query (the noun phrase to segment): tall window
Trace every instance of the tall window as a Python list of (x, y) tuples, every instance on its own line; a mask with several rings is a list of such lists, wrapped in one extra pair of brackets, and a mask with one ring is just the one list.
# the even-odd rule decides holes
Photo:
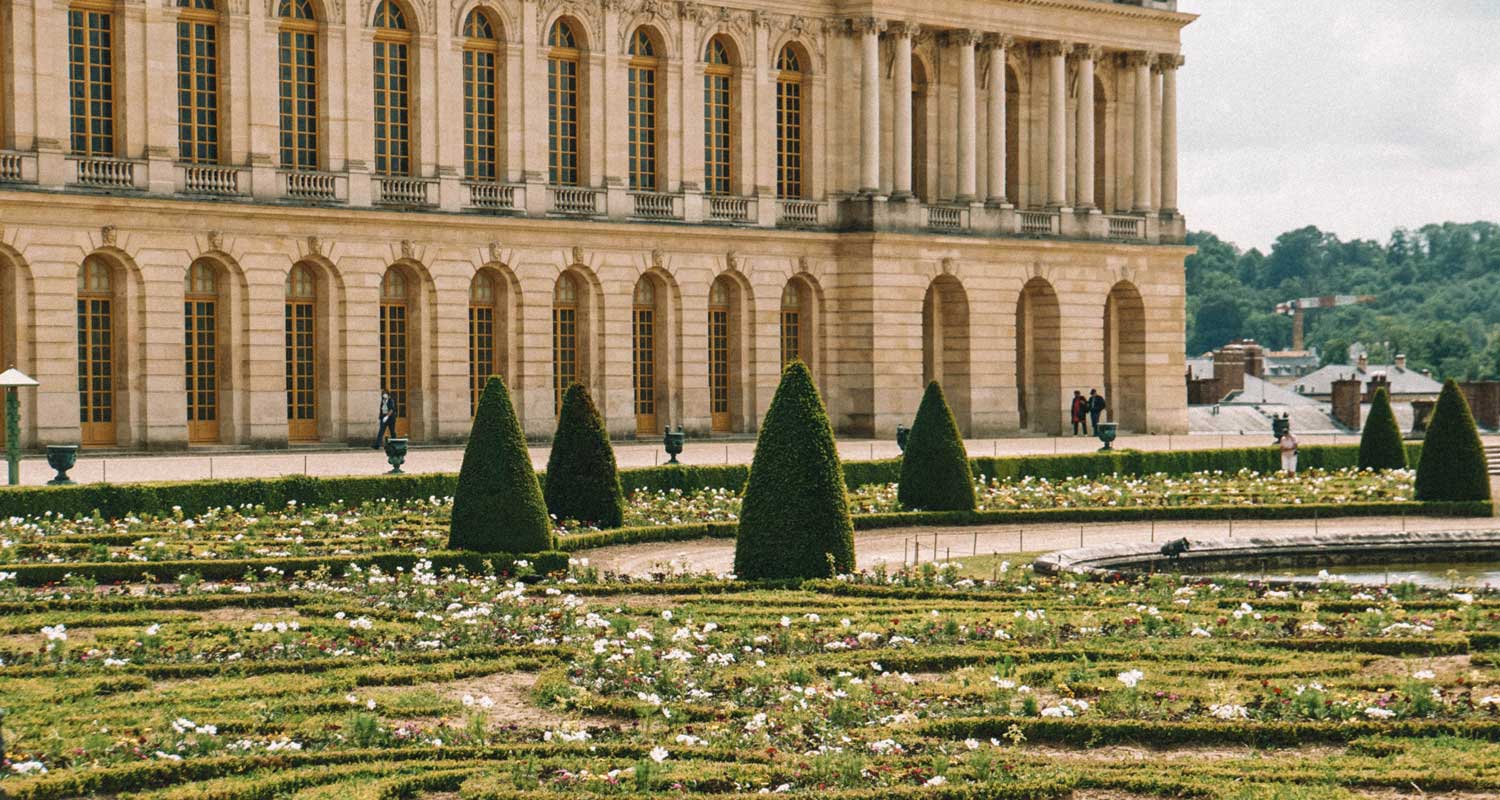
[(374, 122), (375, 172), (381, 175), (402, 176), (411, 174), (410, 151), (410, 123), (409, 50), (411, 35), (401, 8), (392, 0), (382, 0), (376, 11), (374, 51)]
[(628, 130), (630, 187), (638, 191), (655, 191), (658, 185), (657, 158), (657, 143), (659, 135), (657, 107), (659, 93), (658, 80), (660, 61), (655, 44), (645, 29), (638, 29), (633, 36), (629, 49), (628, 84)]
[(500, 84), (498, 78), (499, 43), (492, 20), (480, 10), (471, 11), (465, 22), (463, 32), (464, 148), (465, 177), (472, 181), (495, 181), (498, 177), (498, 93)]
[(730, 369), (731, 329), (730, 325), (731, 305), (730, 288), (727, 279), (721, 277), (712, 284), (709, 302), (708, 317), (708, 368), (711, 409), (711, 429), (716, 432), (728, 432), (731, 428), (731, 374)]
[(570, 275), (564, 275), (559, 278), (555, 289), (553, 308), (553, 321), (554, 413), (560, 413), (562, 397), (570, 385), (579, 380), (578, 291), (576, 280)]
[(783, 366), (797, 359), (808, 361), (805, 355), (806, 341), (803, 310), (804, 300), (798, 281), (788, 281), (782, 295), (780, 308), (781, 330), (781, 361)]
[(316, 170), (319, 166), (317, 26), (310, 0), (280, 0), (278, 14), (280, 18), (278, 61), (280, 160), (282, 168)]
[(549, 171), (549, 180), (554, 186), (577, 186), (579, 181), (579, 72), (581, 55), (573, 28), (567, 21), (559, 20), (553, 26), (549, 36), (548, 75)]
[(705, 55), (704, 84), (705, 194), (726, 195), (731, 193), (733, 132), (732, 117), (732, 84), (734, 69), (728, 47), (722, 37), (715, 37), (709, 42)]
[(108, 264), (94, 257), (85, 260), (80, 270), (77, 300), (77, 367), (81, 433), (81, 443), (85, 445), (114, 444), (116, 439), (114, 412), (114, 360), (116, 343), (114, 331), (112, 270)]
[(656, 317), (656, 291), (651, 279), (644, 277), (637, 284), (634, 292), (632, 320), (632, 370), (634, 397), (634, 407), (637, 423), (637, 433), (643, 435), (653, 433), (657, 427), (656, 408), (657, 403), (656, 366), (657, 339), (655, 335)]
[(188, 434), (190, 442), (213, 442), (219, 440), (218, 389), (219, 383), (218, 356), (219, 352), (217, 307), (218, 283), (215, 268), (210, 262), (198, 261), (191, 265), (186, 279), (184, 305), (184, 360)]
[(73, 154), (92, 157), (107, 157), (115, 155), (115, 135), (113, 68), (113, 18), (110, 3), (77, 2), (68, 9), (70, 132), (70, 147)]
[(804, 103), (805, 91), (801, 61), (796, 50), (790, 44), (782, 49), (777, 62), (777, 193), (780, 198), (795, 199), (804, 197), (803, 177), (804, 136)]
[(317, 288), (315, 278), (309, 267), (300, 264), (293, 267), (286, 282), (285, 315), (285, 355), (288, 433), (290, 441), (313, 441), (317, 440), (316, 317)]
[(497, 333), (498, 310), (497, 305), (499, 290), (493, 277), (487, 272), (479, 272), (471, 283), (469, 310), (469, 369), (471, 389), (471, 416), (476, 412), (479, 399), (490, 376), (503, 374), (500, 362), (503, 351), (503, 339)]
[(214, 0), (179, 0), (182, 7), (177, 25), (179, 159), (184, 162), (213, 164), (219, 161), (218, 89), (218, 15)]
[(396, 409), (396, 436), (406, 436), (409, 430), (408, 403), (409, 352), (408, 343), (408, 288), (406, 278), (401, 270), (394, 268), (387, 270), (381, 286), (379, 346), (381, 388), (389, 393)]

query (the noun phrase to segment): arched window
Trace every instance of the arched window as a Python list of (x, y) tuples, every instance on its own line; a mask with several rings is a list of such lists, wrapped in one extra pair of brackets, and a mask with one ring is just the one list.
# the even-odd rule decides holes
[(318, 50), (316, 21), (310, 0), (279, 0), (278, 15), (280, 19), (278, 55), (279, 71), (279, 146), (281, 166), (286, 169), (315, 170), (319, 168)]
[(498, 119), (500, 81), (499, 61), (499, 42), (493, 22), (484, 11), (474, 10), (467, 16), (463, 29), (464, 151), (465, 177), (472, 181), (496, 181), (499, 176)]
[(781, 329), (781, 361), (783, 366), (794, 360), (800, 359), (810, 365), (810, 360), (806, 356), (807, 349), (806, 332), (803, 325), (805, 300), (800, 282), (794, 279), (787, 283), (782, 294), (780, 307)]
[(728, 44), (723, 36), (715, 36), (708, 43), (704, 57), (704, 110), (705, 174), (704, 193), (711, 195), (727, 195), (732, 193), (734, 132), (733, 119), (733, 82), (735, 71)]
[(658, 79), (660, 64), (658, 49), (651, 36), (645, 29), (636, 29), (629, 47), (628, 86), (629, 171), (631, 189), (638, 191), (656, 191), (658, 186), (657, 148), (659, 133), (657, 107), (659, 94)]
[(182, 10), (179, 14), (177, 30), (179, 159), (185, 162), (211, 164), (219, 162), (218, 22), (219, 18), (215, 0), (179, 0)]
[(408, 302), (408, 286), (405, 274), (398, 268), (393, 267), (387, 270), (382, 282), (379, 315), (379, 340), (380, 380), (382, 389), (390, 393), (396, 414), (396, 436), (403, 437), (409, 435), (408, 392), (409, 367), (408, 326), (409, 311)]
[(553, 26), (548, 39), (549, 50), (548, 61), (549, 177), (551, 184), (561, 186), (575, 186), (579, 184), (579, 77), (581, 54), (573, 28), (566, 20), (558, 20)]
[(117, 344), (115, 334), (113, 274), (110, 265), (96, 257), (88, 257), (80, 268), (77, 301), (77, 362), (81, 433), (81, 443), (85, 445), (101, 445), (114, 444), (116, 440), (115, 411), (115, 359)]
[(657, 426), (657, 356), (658, 344), (656, 327), (657, 317), (657, 293), (652, 278), (642, 276), (635, 288), (633, 298), (632, 331), (632, 367), (634, 407), (637, 423), (637, 434), (644, 435), (654, 433)]
[(316, 320), (317, 286), (315, 276), (307, 265), (298, 264), (292, 268), (286, 283), (285, 314), (285, 355), (288, 432), (290, 441), (316, 441), (318, 437)]
[(503, 361), (505, 352), (504, 327), (499, 300), (503, 290), (489, 271), (481, 271), (472, 279), (469, 306), (469, 369), (471, 389), (471, 416), (476, 412), (479, 399), (490, 376), (503, 375)]
[(785, 199), (799, 199), (804, 197), (803, 173), (804, 143), (804, 104), (806, 95), (801, 59), (795, 47), (788, 45), (781, 50), (777, 60), (777, 182), (777, 197)]
[(404, 12), (393, 0), (381, 0), (376, 12), (373, 68), (374, 98), (374, 134), (375, 172), (380, 175), (403, 176), (411, 174), (410, 144), (410, 73), (409, 50), (411, 39)]
[(711, 286), (708, 314), (708, 368), (711, 410), (711, 429), (716, 432), (732, 431), (732, 391), (731, 353), (734, 349), (732, 321), (732, 291), (729, 279), (720, 276)]
[(562, 397), (570, 385), (580, 380), (579, 361), (579, 293), (576, 279), (572, 275), (564, 274), (558, 279), (555, 289), (553, 305), (554, 401), (554, 413), (560, 413)]
[(89, 157), (111, 157), (115, 155), (115, 106), (113, 76), (113, 65), (115, 60), (112, 3), (99, 0), (77, 0), (68, 9), (70, 148), (73, 154)]
[(220, 379), (219, 358), (220, 352), (218, 302), (218, 275), (213, 263), (199, 260), (190, 265), (186, 278), (184, 305), (184, 352), (188, 437), (190, 442), (214, 442), (219, 440), (219, 385)]

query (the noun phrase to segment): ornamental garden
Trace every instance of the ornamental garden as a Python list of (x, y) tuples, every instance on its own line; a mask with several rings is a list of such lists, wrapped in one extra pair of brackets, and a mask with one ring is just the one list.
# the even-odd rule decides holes
[[(1274, 449), (969, 460), (938, 386), (928, 387), (902, 460), (840, 464), (822, 405), (803, 366), (791, 364), (768, 411), (750, 467), (674, 467), (619, 471), (588, 393), (568, 391), (547, 472), (533, 472), (503, 384), (486, 388), (460, 475), (60, 487), (0, 493), (0, 579), (0, 795), (17, 798), (499, 798), (793, 795), (844, 798), (1315, 799), (1494, 796), (1500, 792), (1500, 594), (1465, 586), (1282, 585), (1159, 574), (1102, 578), (1037, 573), (1025, 555), (859, 567), (860, 537), (872, 529), (1019, 523), (1424, 515), (1480, 516), (1492, 513), (1482, 451), (1460, 392), (1445, 388), (1425, 443), (1407, 445), (1376, 409), (1359, 448), (1302, 448), (1302, 473), (1277, 474)], [(600, 572), (588, 552), (603, 545), (661, 546), (706, 536), (734, 540), (734, 572), (637, 579)]]

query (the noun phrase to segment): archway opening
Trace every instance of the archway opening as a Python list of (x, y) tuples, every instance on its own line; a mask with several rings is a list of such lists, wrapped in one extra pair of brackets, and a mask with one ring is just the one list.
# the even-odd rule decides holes
[(326, 360), (321, 357), (323, 343), (327, 341), (325, 302), (327, 290), (316, 267), (308, 263), (300, 263), (293, 266), (286, 281), (284, 306), (286, 401), (289, 442), (314, 442), (320, 439), (320, 408), (327, 406)]
[(788, 279), (782, 293), (780, 307), (780, 346), (782, 367), (796, 359), (800, 359), (816, 377), (817, 371), (818, 311), (816, 294), (810, 283), (803, 277), (799, 275)]
[(211, 259), (199, 259), (190, 265), (185, 279), (184, 300), (184, 366), (188, 439), (190, 443), (213, 443), (221, 440), (222, 398), (229, 345), (224, 334), (228, 329), (226, 314), (229, 304), (222, 301), (228, 282), (223, 272)]
[(508, 304), (510, 294), (508, 284), (499, 271), (492, 268), (485, 268), (478, 271), (471, 281), (468, 320), (470, 403), (472, 416), (477, 410), (477, 403), (490, 376), (499, 376), (510, 386), (514, 385), (508, 372), (510, 339), (509, 328), (511, 317)]
[(1122, 429), (1144, 433), (1147, 427), (1145, 313), (1143, 300), (1138, 290), (1131, 283), (1122, 281), (1113, 287), (1106, 299), (1104, 315), (1104, 388), (1107, 418), (1119, 424)]
[(711, 286), (708, 313), (708, 351), (711, 429), (715, 432), (730, 432), (742, 429), (744, 417), (743, 397), (741, 391), (745, 362), (740, 327), (745, 317), (742, 294), (736, 282), (727, 275), (720, 275)]
[(654, 433), (666, 415), (660, 412), (670, 394), (664, 344), (667, 340), (664, 309), (667, 288), (658, 276), (648, 274), (641, 276), (634, 289), (632, 309), (632, 372), (633, 402), (637, 436), (648, 436)]
[(968, 300), (961, 283), (953, 276), (945, 275), (934, 279), (927, 289), (923, 305), (923, 385), (936, 380), (940, 385), (961, 432), (968, 435), (971, 423), (971, 402), (969, 320)]
[(1036, 277), (1025, 284), (1019, 296), (1016, 319), (1016, 381), (1020, 428), (1024, 430), (1056, 434), (1060, 433), (1063, 417), (1061, 384), (1060, 315), (1058, 299), (1055, 290), (1044, 278)]
[(419, 372), (414, 368), (413, 357), (418, 350), (415, 334), (419, 328), (415, 323), (414, 307), (418, 292), (418, 285), (407, 270), (399, 266), (389, 267), (382, 279), (379, 312), (379, 352), (381, 389), (390, 393), (396, 414), (395, 432), (397, 437), (407, 437), (411, 435), (412, 403), (414, 393), (420, 394)]
[(575, 270), (569, 270), (560, 275), (555, 285), (552, 310), (552, 327), (554, 414), (560, 413), (562, 398), (568, 387), (576, 382), (588, 387), (590, 375), (590, 362), (589, 309), (590, 291), (588, 282)]
[(80, 418), (80, 443), (86, 446), (112, 445), (118, 442), (118, 423), (126, 418), (125, 399), (117, 390), (128, 385), (126, 343), (123, 329), (125, 276), (123, 270), (101, 256), (91, 254), (80, 266), (77, 291), (77, 360)]

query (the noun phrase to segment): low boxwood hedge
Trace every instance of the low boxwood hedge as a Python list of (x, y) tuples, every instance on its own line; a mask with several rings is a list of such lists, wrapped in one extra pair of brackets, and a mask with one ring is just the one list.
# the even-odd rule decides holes
[[(277, 478), (117, 484), (103, 483), (53, 487), (0, 487), (0, 517), (35, 515), (41, 510), (68, 517), (98, 514), (106, 518), (171, 511), (174, 507), (191, 516), (221, 506), (262, 505), (272, 509), (293, 501), (305, 505), (345, 504), (353, 507), (363, 502), (453, 496), (458, 476), (450, 473), (426, 474), (329, 477), (290, 476)], [(1279, 451), (1269, 447), (1159, 452), (1118, 451), (1085, 454), (970, 458), (973, 475), (1012, 480), (1029, 476), (1051, 480), (1111, 475), (1182, 474), (1205, 471), (1237, 472), (1243, 468), (1267, 473), (1279, 469)], [(750, 471), (748, 465), (674, 465), (620, 470), (624, 492), (743, 487)], [(901, 459), (843, 462), (845, 485), (852, 487), (899, 482)], [(1358, 446), (1306, 446), (1299, 449), (1299, 467), (1339, 469), (1357, 467)], [(1407, 445), (1409, 463), (1418, 463), (1422, 445)]]

